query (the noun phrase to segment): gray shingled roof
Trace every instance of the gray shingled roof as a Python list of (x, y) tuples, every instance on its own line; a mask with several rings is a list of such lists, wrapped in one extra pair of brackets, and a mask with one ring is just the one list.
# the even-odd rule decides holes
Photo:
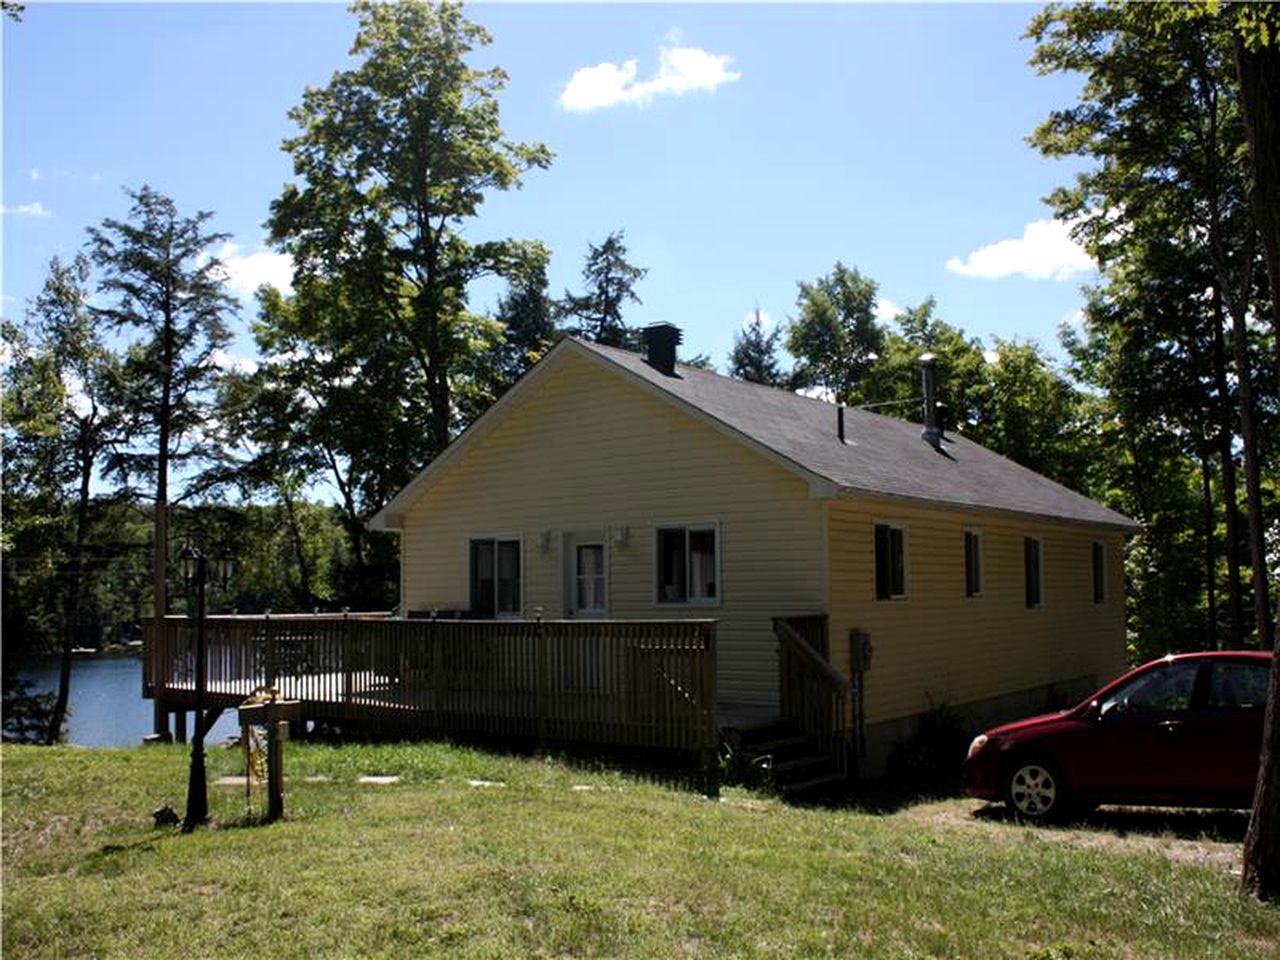
[(651, 367), (640, 354), (578, 340), (576, 344), (686, 403), (809, 472), (848, 491), (1017, 513), (1137, 531), (1139, 525), (1121, 514), (955, 434), (948, 434), (940, 452), (921, 439), (921, 425), (856, 409), (845, 409), (846, 444), (837, 439), (837, 405), (782, 390), (736, 380), (680, 363), (671, 377)]

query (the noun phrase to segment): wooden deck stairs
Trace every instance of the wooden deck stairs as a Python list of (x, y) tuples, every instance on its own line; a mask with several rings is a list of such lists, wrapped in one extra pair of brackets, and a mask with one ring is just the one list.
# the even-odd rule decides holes
[(852, 783), (847, 771), (842, 771), (822, 743), (803, 732), (794, 720), (779, 718), (740, 726), (726, 733), (733, 749), (752, 767), (763, 771), (770, 784), (787, 800), (799, 802), (819, 802), (832, 800), (846, 794)]

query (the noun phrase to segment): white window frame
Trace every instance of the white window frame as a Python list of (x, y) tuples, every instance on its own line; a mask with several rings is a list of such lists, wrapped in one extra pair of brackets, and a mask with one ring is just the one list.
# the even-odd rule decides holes
[(1096, 539), (1091, 541), (1090, 552), (1091, 586), (1091, 595), (1094, 605), (1105, 605), (1110, 598), (1109, 584), (1108, 579), (1109, 565), (1107, 545), (1105, 541)]
[[(653, 575), (653, 595), (657, 604), (666, 607), (700, 607), (713, 608), (721, 606), (725, 590), (723, 575), (723, 541), (719, 520), (672, 520), (654, 522)], [(688, 556), (688, 533), (692, 531), (711, 531), (714, 539), (716, 596), (712, 598), (690, 598), (670, 600), (661, 598), (661, 531), (683, 529), (686, 535), (686, 593), (690, 593), (687, 582), (693, 568)]]
[[(588, 618), (604, 618), (608, 616), (609, 604), (609, 548), (606, 539), (602, 538), (598, 540), (573, 541), (570, 546), (572, 553), (570, 560), (571, 578), (570, 591), (571, 607), (575, 616), (581, 615)], [(579, 585), (582, 575), (579, 566), (579, 549), (597, 547), (601, 550), (601, 576), (603, 583), (604, 606), (597, 608), (583, 608), (578, 605), (579, 595)]]
[[(1024, 610), (1042, 610), (1046, 605), (1047, 595), (1045, 571), (1045, 540), (1043, 536), (1036, 534), (1024, 533), (1023, 537), (1024, 597)], [(1037, 569), (1038, 599), (1036, 603), (1027, 603), (1026, 592), (1026, 553), (1025, 540), (1032, 540), (1038, 544), (1037, 555)]]
[[(471, 604), (471, 545), (476, 541), (492, 540), (495, 544), (494, 555), (494, 619), (514, 620), (523, 618), (526, 600), (526, 580), (527, 560), (523, 535), (519, 532), (506, 532), (492, 533), (482, 532), (468, 535), (466, 541), (466, 566), (468, 582), (468, 609)], [(498, 574), (497, 567), (498, 557), (497, 542), (517, 542), (520, 567), (519, 574), (520, 598), (519, 610), (513, 612), (503, 612), (498, 610)]]
[[(977, 528), (964, 528), (962, 540), (964, 583), (965, 599), (980, 599), (984, 596), (985, 588), (985, 539), (984, 530)], [(977, 548), (976, 552), (977, 566), (977, 592), (969, 593), (968, 546), (968, 540), (970, 536), (976, 538)]]
[[(877, 602), (892, 603), (903, 602), (910, 599), (911, 591), (910, 535), (908, 526), (901, 521), (882, 518), (878, 519), (872, 518), (872, 596)], [(903, 592), (899, 594), (893, 593), (886, 597), (879, 596), (878, 587), (879, 574), (876, 565), (876, 528), (881, 525), (902, 532)]]

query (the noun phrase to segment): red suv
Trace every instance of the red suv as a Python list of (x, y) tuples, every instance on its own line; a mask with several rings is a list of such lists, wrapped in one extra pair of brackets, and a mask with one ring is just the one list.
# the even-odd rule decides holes
[(1251, 806), (1258, 768), (1264, 711), (1269, 686), (1270, 652), (1211, 652), (1169, 656), (1134, 669), (1073, 709), (1024, 720), (990, 729), (973, 740), (963, 769), (968, 795), (988, 800), (1005, 800), (1017, 815), (1031, 819), (1050, 819), (1074, 808), (1106, 803), (1243, 808)]

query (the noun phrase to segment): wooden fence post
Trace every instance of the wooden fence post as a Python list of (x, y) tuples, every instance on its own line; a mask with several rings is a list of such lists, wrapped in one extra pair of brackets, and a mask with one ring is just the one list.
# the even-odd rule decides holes
[(265, 686), (271, 689), (276, 689), (277, 679), (277, 652), (272, 628), (270, 608), (264, 612), (265, 655), (264, 672)]
[(536, 616), (535, 639), (536, 705), (538, 748), (539, 754), (545, 750), (547, 739), (549, 687), (548, 648), (541, 612)]
[(343, 611), (341, 646), (342, 665), (344, 682), (343, 691), (343, 699), (346, 704), (351, 704), (353, 697), (353, 674), (351, 628), (349, 617), (349, 608), (344, 606)]

